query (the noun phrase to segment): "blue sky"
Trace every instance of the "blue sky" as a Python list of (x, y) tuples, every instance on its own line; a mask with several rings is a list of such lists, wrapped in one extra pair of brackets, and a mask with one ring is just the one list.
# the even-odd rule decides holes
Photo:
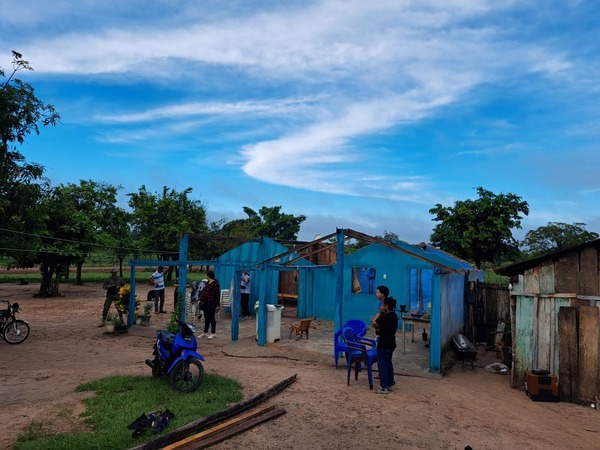
[(427, 241), (435, 223), (428, 211), (438, 203), (451, 207), (456, 200), (475, 198), (477, 185), (496, 193), (514, 193), (529, 202), (530, 214), (514, 237), (550, 222), (585, 222), (589, 231), (600, 232), (600, 121), (600, 5), (595, 1), (364, 0), (280, 1), (138, 1), (4, 0), (0, 22), (0, 66), (9, 71), (12, 49), (22, 53), (36, 70), (19, 76), (34, 85), (38, 97), (55, 106), (62, 117), (60, 125), (29, 138), (21, 150), (28, 160), (43, 164), (54, 184), (90, 179), (123, 186), (122, 197), (144, 185), (154, 193), (166, 185), (179, 191), (192, 187), (192, 197), (205, 203), (211, 220), (245, 218), (242, 207), (281, 206), (284, 213), (307, 215), (298, 238), (307, 240), (345, 227), (375, 235), (389, 230), (410, 243)]

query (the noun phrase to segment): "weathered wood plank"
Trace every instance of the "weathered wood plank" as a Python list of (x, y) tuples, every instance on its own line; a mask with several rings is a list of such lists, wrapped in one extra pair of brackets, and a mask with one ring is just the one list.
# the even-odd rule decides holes
[(525, 271), (525, 275), (524, 280), (525, 283), (524, 288), (524, 292), (530, 294), (540, 294), (540, 267), (535, 267)]
[(573, 253), (570, 253), (563, 256), (558, 260), (554, 262), (555, 267), (556, 291), (558, 293), (577, 293), (579, 285), (578, 279), (579, 269), (579, 255), (578, 251)]
[(595, 398), (600, 391), (598, 384), (600, 359), (599, 350), (600, 311), (598, 307), (592, 306), (580, 306), (578, 310), (579, 312), (579, 401), (587, 403), (596, 402)]
[(272, 407), (246, 418), (242, 420), (230, 421), (216, 429), (211, 429), (192, 437), (181, 444), (177, 443), (165, 448), (165, 450), (169, 449), (176, 450), (195, 450), (208, 448), (216, 444), (246, 431), (260, 424), (285, 414), (286, 410), (282, 408), (276, 408)]
[(579, 288), (578, 293), (580, 294), (593, 296), (598, 295), (598, 253), (596, 247), (586, 247), (580, 253), (580, 259)]
[(553, 302), (548, 297), (539, 297), (537, 303), (536, 314), (537, 330), (533, 330), (537, 335), (537, 345), (533, 349), (536, 354), (534, 358), (534, 363), (531, 369), (538, 370), (545, 370), (552, 371), (551, 360), (551, 354), (553, 345), (553, 332), (552, 334), (553, 319), (552, 315), (553, 309)]
[(550, 263), (551, 264), (544, 265), (540, 267), (539, 282), (540, 290), (538, 291), (542, 294), (556, 293), (555, 286), (554, 265)]
[(513, 367), (514, 365), (513, 387), (519, 387), (523, 385), (525, 371), (530, 370), (534, 361), (534, 350), (537, 345), (537, 337), (535, 331), (535, 314), (537, 302), (537, 297), (527, 296), (517, 296), (517, 300), (515, 314), (515, 327), (513, 347), (514, 351)]
[(578, 378), (579, 372), (578, 368), (577, 337), (577, 307), (562, 307), (558, 310), (559, 366), (559, 400), (566, 402), (576, 402), (578, 399)]

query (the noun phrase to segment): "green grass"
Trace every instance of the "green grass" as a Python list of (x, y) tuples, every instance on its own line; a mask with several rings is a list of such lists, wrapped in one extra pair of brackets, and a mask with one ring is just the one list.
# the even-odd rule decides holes
[(56, 434), (39, 422), (32, 422), (25, 433), (18, 437), (14, 447), (15, 450), (54, 449), (58, 450), (101, 449), (126, 449), (136, 446), (157, 436), (150, 428), (140, 438), (131, 438), (132, 431), (126, 427), (143, 413), (168, 409), (176, 415), (163, 433), (168, 432), (203, 417), (224, 409), (232, 403), (240, 401), (242, 388), (238, 381), (207, 373), (200, 388), (192, 393), (181, 393), (171, 390), (165, 377), (156, 378), (139, 376), (112, 376), (78, 386), (77, 392), (92, 391), (96, 394), (82, 401), (86, 406), (86, 412), (82, 414), (87, 430), (70, 434)]
[(504, 286), (508, 286), (510, 279), (509, 277), (496, 274), (493, 270), (485, 270), (484, 275), (484, 282), (487, 284), (494, 284)]
[[(22, 280), (26, 281), (30, 284), (37, 284), (41, 283), (41, 275), (37, 272), (35, 273), (16, 273), (0, 274), (0, 283), (18, 283)], [(108, 267), (105, 271), (91, 272), (82, 272), (82, 281), (84, 284), (93, 283), (103, 283), (110, 275)], [(146, 284), (148, 280), (148, 276), (153, 273), (154, 269), (148, 268), (148, 270), (136, 272), (136, 284)], [(188, 272), (187, 278), (189, 283), (206, 277), (205, 272)], [(75, 270), (71, 269), (68, 279), (61, 279), (61, 283), (74, 283), (76, 276)], [(130, 272), (128, 268), (123, 273), (123, 278), (126, 283), (129, 283)], [(171, 286), (174, 280), (167, 282), (167, 286)]]

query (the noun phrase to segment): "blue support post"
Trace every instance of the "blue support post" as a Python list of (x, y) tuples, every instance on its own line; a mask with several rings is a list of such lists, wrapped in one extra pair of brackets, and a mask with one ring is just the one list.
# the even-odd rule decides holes
[(257, 312), (257, 329), (258, 333), (257, 338), (259, 346), (265, 346), (266, 344), (267, 311), (266, 304), (266, 298), (267, 282), (266, 277), (265, 264), (262, 264), (260, 268), (263, 274), (261, 277), (256, 277), (265, 281), (260, 285), (259, 296), (259, 306)]
[(241, 292), (241, 277), (242, 271), (236, 268), (234, 278), (234, 298), (232, 298), (231, 309), (232, 318), (231, 327), (231, 337), (232, 341), (237, 341), (239, 336), (239, 321), (240, 313), (239, 315)]
[(187, 283), (187, 264), (188, 246), (188, 242), (189, 238), (187, 234), (183, 234), (180, 239), (179, 260), (178, 262), (179, 270), (178, 302), (179, 300), (182, 304), (180, 320), (185, 321), (186, 306), (186, 301), (187, 297), (186, 293)]
[(343, 229), (336, 229), (336, 237), (337, 241), (336, 250), (336, 264), (335, 268), (336, 280), (335, 298), (334, 319), (334, 331), (340, 330), (342, 323), (342, 316), (343, 290), (344, 282), (343, 284), (344, 268), (344, 244), (345, 234)]

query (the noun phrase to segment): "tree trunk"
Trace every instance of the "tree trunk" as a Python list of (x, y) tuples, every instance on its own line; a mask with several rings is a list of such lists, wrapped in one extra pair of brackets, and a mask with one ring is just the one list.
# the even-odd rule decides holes
[(122, 279), (123, 275), (123, 265), (124, 257), (120, 256), (118, 256), (119, 266), (119, 275)]
[(78, 258), (76, 262), (76, 276), (75, 285), (83, 285), (82, 278), (82, 266), (84, 262), (83, 258)]
[(54, 291), (56, 286), (52, 281), (54, 275), (56, 270), (57, 263), (53, 262), (44, 262), (41, 264), (40, 271), (42, 276), (42, 280), (40, 286), (37, 297), (42, 298), (46, 298), (55, 295)]

